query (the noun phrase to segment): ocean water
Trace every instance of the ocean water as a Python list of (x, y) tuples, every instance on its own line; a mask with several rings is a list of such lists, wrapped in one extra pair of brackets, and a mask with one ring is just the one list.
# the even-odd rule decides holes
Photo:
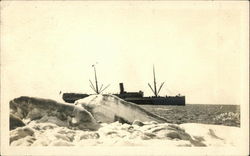
[(229, 126), (233, 126), (240, 127), (240, 106), (238, 105), (230, 105), (208, 104), (188, 104), (185, 106), (168, 106), (160, 105), (162, 106), (150, 105), (140, 105), (140, 106), (149, 111), (156, 114), (161, 116), (167, 119), (173, 123), (179, 124), (184, 123), (195, 123), (212, 124)]

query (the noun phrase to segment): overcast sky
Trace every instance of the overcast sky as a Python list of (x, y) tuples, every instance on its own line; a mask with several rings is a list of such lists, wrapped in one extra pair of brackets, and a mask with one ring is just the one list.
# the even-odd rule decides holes
[(247, 49), (244, 44), (247, 37), (246, 32), (247, 28), (245, 19), (247, 10), (247, 3), (219, 2), (174, 3), (166, 2), (89, 2), (64, 2), (60, 1), (54, 2), (49, 1), (41, 2), (30, 1), (22, 2), (2, 2), (1, 20), (2, 20), (1, 40), (2, 93), (4, 97), (14, 97), (22, 95), (52, 98), (58, 98), (59, 91), (66, 92), (71, 92), (93, 93), (89, 85), (89, 79), (94, 80), (94, 73), (91, 65), (97, 62), (97, 72), (100, 84), (111, 85), (105, 93), (119, 93), (119, 82), (123, 82), (126, 91), (144, 91), (145, 95), (151, 96), (153, 95), (147, 83), (153, 83), (152, 68), (155, 64), (157, 84), (166, 81), (160, 95), (175, 95), (179, 93), (186, 96), (187, 103), (193, 104), (239, 104), (242, 69), (243, 57)]

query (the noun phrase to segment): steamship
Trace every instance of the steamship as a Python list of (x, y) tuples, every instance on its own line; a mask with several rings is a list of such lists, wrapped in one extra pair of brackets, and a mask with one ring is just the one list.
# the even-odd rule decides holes
[[(154, 95), (155, 96), (148, 97), (144, 97), (144, 93), (142, 91), (136, 92), (125, 92), (123, 83), (119, 84), (120, 89), (120, 93), (118, 94), (112, 94), (126, 101), (134, 103), (140, 105), (172, 105), (183, 106), (186, 104), (185, 101), (185, 96), (182, 96), (179, 94), (175, 96), (159, 96), (159, 94), (164, 84), (164, 82), (160, 85), (159, 89), (157, 89), (155, 73), (155, 69), (153, 65), (153, 76), (154, 80), (153, 87), (148, 83), (149, 88), (150, 88)], [(62, 97), (64, 101), (70, 103), (74, 103), (76, 100), (84, 98), (89, 96), (90, 94), (67, 93), (65, 93), (64, 92)], [(94, 91), (97, 94), (101, 94), (104, 90), (108, 88), (109, 85), (104, 88), (102, 84), (100, 88), (99, 89), (98, 84), (96, 72), (96, 68), (93, 64), (92, 67), (94, 67), (95, 79), (95, 86), (90, 79), (90, 86)]]

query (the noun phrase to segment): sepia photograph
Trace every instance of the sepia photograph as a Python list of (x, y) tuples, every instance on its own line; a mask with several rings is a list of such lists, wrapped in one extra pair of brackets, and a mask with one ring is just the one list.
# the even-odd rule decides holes
[(249, 3), (245, 1), (95, 1), (1, 1), (1, 155), (153, 155), (249, 155)]

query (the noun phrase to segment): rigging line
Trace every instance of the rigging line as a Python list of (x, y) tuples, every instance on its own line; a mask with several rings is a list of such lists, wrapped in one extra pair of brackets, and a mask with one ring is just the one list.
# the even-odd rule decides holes
[(164, 85), (165, 82), (163, 82), (160, 86), (157, 94), (159, 94), (161, 90), (163, 85)]
[(155, 93), (151, 85), (148, 83), (148, 85), (153, 93)]
[(102, 92), (110, 86), (110, 84), (106, 86), (101, 92)]
[(101, 92), (103, 85), (103, 83), (100, 88), (100, 92)]
[(91, 87), (94, 91), (94, 92), (98, 93), (97, 92), (91, 80), (89, 80), (91, 85)]
[(95, 91), (93, 92), (96, 92), (94, 88), (90, 85), (91, 89)]

